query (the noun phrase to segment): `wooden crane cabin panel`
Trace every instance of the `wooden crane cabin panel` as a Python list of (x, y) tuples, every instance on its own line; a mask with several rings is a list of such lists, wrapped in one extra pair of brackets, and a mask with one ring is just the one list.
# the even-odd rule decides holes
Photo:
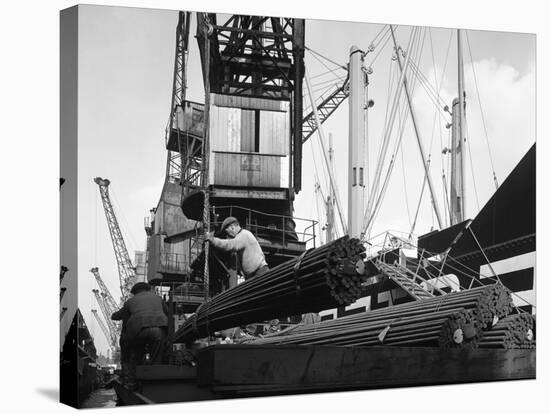
[(214, 185), (245, 187), (288, 188), (290, 172), (290, 108), (289, 101), (254, 98), (229, 95), (212, 94), (209, 117), (210, 133), (210, 165), (209, 184)]

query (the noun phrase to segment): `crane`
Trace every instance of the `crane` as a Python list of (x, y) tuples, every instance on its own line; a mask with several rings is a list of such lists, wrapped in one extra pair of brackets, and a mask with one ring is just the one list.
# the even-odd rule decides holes
[(95, 318), (103, 333), (107, 339), (109, 343), (109, 345), (113, 353), (117, 350), (115, 346), (113, 346), (112, 339), (110, 332), (104, 322), (103, 322), (98, 314), (96, 309), (92, 309), (91, 311), (93, 314)]
[(100, 289), (102, 295), (105, 295), (106, 299), (106, 304), (108, 309), (111, 313), (118, 310), (119, 306), (116, 303), (112, 295), (103, 281), (99, 273), (98, 267), (94, 267), (89, 270), (94, 276)]
[(342, 103), (350, 96), (349, 83), (349, 74), (342, 84), (336, 86), (329, 96), (321, 101), (316, 107), (317, 118), (312, 107), (311, 111), (303, 117), (302, 143), (305, 143), (315, 132), (318, 128), (317, 117), (320, 124), (324, 123), (340, 105)]
[(108, 179), (104, 179), (100, 177), (95, 177), (94, 181), (99, 187), (102, 201), (116, 258), (120, 282), (120, 287), (122, 295), (122, 302), (129, 298), (130, 289), (136, 278), (135, 269), (132, 264), (115, 214), (110, 199), (108, 189), (110, 182)]
[[(170, 142), (170, 136), (173, 132), (173, 125), (178, 115), (178, 107), (182, 108), (185, 101), (187, 85), (186, 70), (188, 54), (189, 34), (191, 17), (191, 13), (180, 11), (179, 14), (176, 32), (176, 44), (174, 64), (173, 87), (171, 107), (169, 121), (166, 131), (166, 143)], [(201, 169), (201, 153), (196, 153), (196, 149), (202, 146), (193, 144), (191, 152), (187, 149), (187, 145), (182, 145), (182, 137), (178, 136), (176, 145), (168, 150), (167, 158), (166, 179), (172, 182), (182, 182), (186, 171), (188, 174), (184, 180), (190, 180), (192, 176), (200, 175)]]
[(109, 341), (109, 345), (114, 353), (117, 349), (118, 345), (118, 340), (120, 336), (120, 328), (118, 324), (111, 320), (111, 315), (119, 308), (110, 292), (100, 276), (98, 267), (94, 267), (89, 270), (94, 276), (100, 289), (96, 289), (92, 290), (95, 296), (104, 317), (107, 322), (106, 326), (97, 314), (97, 310), (93, 309), (92, 312), (96, 318), (102, 330)]
[(92, 291), (94, 294), (97, 302), (104, 317), (107, 326), (108, 336), (110, 343), (111, 348), (115, 349), (118, 347), (119, 339), (119, 330), (117, 326), (111, 319), (111, 314), (107, 308), (104, 298), (105, 295), (101, 295), (98, 289), (93, 289)]

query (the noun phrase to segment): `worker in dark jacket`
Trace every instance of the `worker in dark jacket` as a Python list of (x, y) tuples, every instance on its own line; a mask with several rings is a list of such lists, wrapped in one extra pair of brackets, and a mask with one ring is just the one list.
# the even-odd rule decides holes
[(227, 217), (223, 222), (221, 228), (221, 233), (225, 232), (229, 239), (222, 239), (214, 237), (212, 233), (207, 233), (207, 239), (213, 247), (228, 252), (233, 252), (237, 253), (245, 278), (246, 279), (265, 274), (269, 269), (263, 252), (256, 238), (250, 231), (241, 228), (238, 220), (234, 217)]
[(149, 283), (139, 282), (132, 287), (131, 291), (132, 297), (126, 301), (121, 309), (112, 315), (113, 320), (124, 320), (127, 349), (129, 353), (128, 364), (128, 381), (127, 385), (131, 388), (135, 387), (135, 375), (136, 365), (142, 361), (146, 348), (149, 348), (150, 360), (150, 364), (160, 363), (167, 336), (168, 318), (168, 313), (167, 308), (163, 300), (157, 295), (152, 292)]

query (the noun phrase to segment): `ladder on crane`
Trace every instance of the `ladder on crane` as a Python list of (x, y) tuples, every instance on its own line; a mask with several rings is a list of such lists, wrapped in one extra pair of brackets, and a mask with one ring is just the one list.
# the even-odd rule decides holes
[(99, 185), (100, 193), (115, 254), (117, 263), (120, 282), (120, 287), (122, 295), (122, 302), (129, 298), (131, 287), (136, 279), (135, 269), (131, 261), (110, 199), (108, 188), (110, 184), (110, 180), (99, 177), (95, 177), (94, 182)]
[[(400, 264), (396, 261), (392, 264), (386, 263), (378, 257), (375, 262), (376, 267), (391, 280), (403, 289), (412, 297), (416, 300), (425, 300), (436, 296), (436, 291), (438, 295), (445, 295), (445, 292), (439, 288), (429, 283), (428, 280), (415, 272)], [(425, 288), (422, 284), (424, 281), (429, 288)]]

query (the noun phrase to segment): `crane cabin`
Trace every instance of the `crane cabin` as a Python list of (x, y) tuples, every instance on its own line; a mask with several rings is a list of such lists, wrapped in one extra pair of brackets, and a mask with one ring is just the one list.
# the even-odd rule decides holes
[[(148, 281), (162, 285), (179, 283), (183, 276), (191, 283), (201, 284), (204, 262), (201, 258), (205, 226), (215, 232), (226, 217), (233, 216), (258, 239), (271, 267), (301, 254), (315, 243), (316, 221), (293, 217), (294, 194), (301, 188), (302, 123), (302, 82), (304, 74), (304, 21), (300, 19), (272, 18), (263, 16), (223, 15), (197, 13), (197, 38), (205, 90), (205, 103), (185, 99), (185, 69), (189, 16), (182, 13), (178, 23), (173, 103), (166, 138), (166, 147), (168, 154), (166, 180), (159, 203), (146, 227), (150, 234), (148, 269)], [(210, 293), (214, 294), (230, 286), (225, 278), (226, 269), (219, 264), (228, 258), (210, 257)], [(184, 265), (178, 273), (169, 273), (160, 259), (169, 251), (184, 255)], [(175, 174), (168, 171), (173, 164), (178, 166)]]

